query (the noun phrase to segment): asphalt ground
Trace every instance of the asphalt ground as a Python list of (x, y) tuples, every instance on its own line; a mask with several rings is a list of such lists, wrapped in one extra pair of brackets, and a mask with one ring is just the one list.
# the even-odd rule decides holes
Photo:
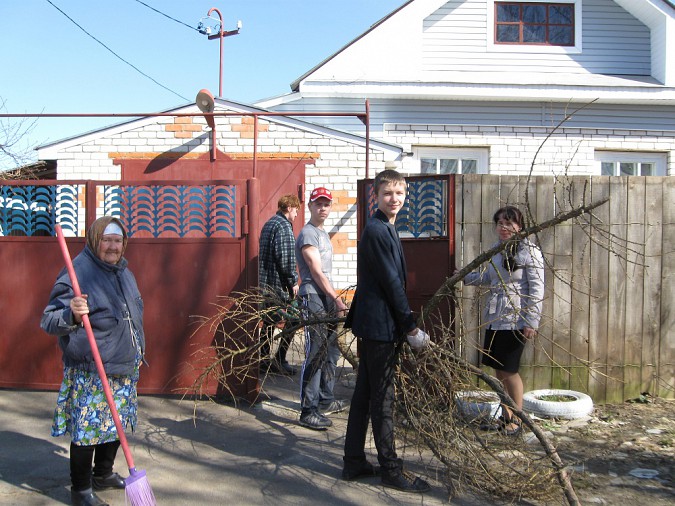
[[(189, 400), (163, 396), (139, 396), (139, 425), (136, 432), (127, 434), (136, 468), (145, 470), (158, 505), (302, 505), (306, 504), (357, 505), (369, 504), (416, 505), (454, 504), (475, 505), (486, 503), (467, 497), (450, 499), (439, 479), (443, 470), (434, 459), (400, 442), (397, 448), (406, 468), (425, 477), (433, 487), (428, 494), (411, 494), (381, 487), (378, 477), (351, 482), (340, 479), (347, 412), (331, 415), (334, 425), (326, 431), (315, 431), (298, 426), (299, 402), (299, 377), (268, 376), (262, 388), (269, 398), (252, 406)], [(0, 504), (36, 506), (70, 503), (68, 450), (70, 437), (50, 437), (51, 423), (57, 392), (0, 389)], [(353, 388), (354, 374), (350, 368), (341, 367), (336, 392), (337, 398), (350, 399)], [(98, 492), (101, 497), (112, 505), (125, 505), (125, 493), (117, 489)], [(120, 449), (114, 469), (124, 477), (128, 476), (128, 467)], [(370, 460), (376, 464), (376, 452), (371, 437), (366, 450)]]

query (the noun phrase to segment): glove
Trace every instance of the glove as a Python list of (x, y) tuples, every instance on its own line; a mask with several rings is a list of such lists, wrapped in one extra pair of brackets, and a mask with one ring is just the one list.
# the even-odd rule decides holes
[(417, 333), (414, 335), (407, 334), (407, 338), (408, 342), (415, 351), (419, 351), (425, 349), (429, 347), (430, 340), (430, 336), (426, 332), (421, 329), (419, 329)]

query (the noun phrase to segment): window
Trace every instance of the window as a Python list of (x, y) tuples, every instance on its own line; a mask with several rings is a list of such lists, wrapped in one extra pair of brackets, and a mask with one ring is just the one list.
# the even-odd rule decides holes
[(483, 174), (488, 173), (488, 149), (438, 148), (416, 148), (415, 154), (420, 163), (420, 174)]
[(596, 152), (596, 161), (598, 162), (600, 174), (604, 176), (662, 176), (666, 175), (666, 154), (658, 153), (616, 152)]
[(575, 46), (575, 5), (568, 3), (539, 3), (522, 2), (495, 2), (495, 44), (523, 44), (565, 46)]

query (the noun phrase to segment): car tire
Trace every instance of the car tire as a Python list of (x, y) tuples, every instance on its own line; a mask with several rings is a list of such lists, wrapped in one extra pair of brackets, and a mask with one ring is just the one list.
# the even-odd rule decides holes
[(495, 392), (482, 390), (468, 390), (455, 393), (455, 405), (458, 413), (461, 417), (470, 422), (481, 421), (498, 417), (501, 413), (501, 408), (499, 396)]
[[(580, 392), (569, 390), (544, 389), (526, 392), (523, 397), (523, 409), (527, 412), (545, 418), (577, 419), (589, 415), (593, 409), (593, 402), (590, 396)], [(556, 401), (542, 400), (541, 397), (552, 395), (567, 396), (574, 398), (572, 401)]]

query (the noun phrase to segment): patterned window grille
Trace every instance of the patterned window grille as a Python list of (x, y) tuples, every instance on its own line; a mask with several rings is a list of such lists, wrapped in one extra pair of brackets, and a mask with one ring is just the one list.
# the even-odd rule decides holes
[[(96, 190), (97, 198), (96, 218), (106, 215), (118, 217), (128, 229), (129, 236), (148, 237), (200, 238), (219, 237), (233, 238), (238, 236), (236, 207), (237, 185), (99, 185)], [(86, 210), (84, 206), (86, 189), (84, 184), (70, 185), (0, 186), (0, 236), (53, 236), (55, 224), (60, 224), (66, 236), (75, 237), (84, 236)]]
[(97, 210), (97, 214), (115, 216), (119, 218), (127, 228), (130, 237), (137, 235), (148, 237), (237, 237), (236, 216), (236, 185), (164, 185), (130, 186), (114, 186), (104, 186), (103, 206)]
[[(423, 178), (407, 179), (407, 192), (405, 204), (397, 216), (395, 225), (400, 237), (405, 238), (447, 237), (448, 231), (448, 217), (447, 213), (448, 205), (448, 179)], [(370, 182), (366, 187), (366, 200), (368, 208), (368, 217), (372, 216), (377, 209), (377, 200), (373, 190), (373, 186)]]
[(0, 186), (0, 236), (54, 236), (54, 226), (58, 223), (62, 226), (65, 235), (77, 236), (85, 215), (84, 204), (84, 197), (85, 187), (82, 183), (77, 185), (56, 185)]

